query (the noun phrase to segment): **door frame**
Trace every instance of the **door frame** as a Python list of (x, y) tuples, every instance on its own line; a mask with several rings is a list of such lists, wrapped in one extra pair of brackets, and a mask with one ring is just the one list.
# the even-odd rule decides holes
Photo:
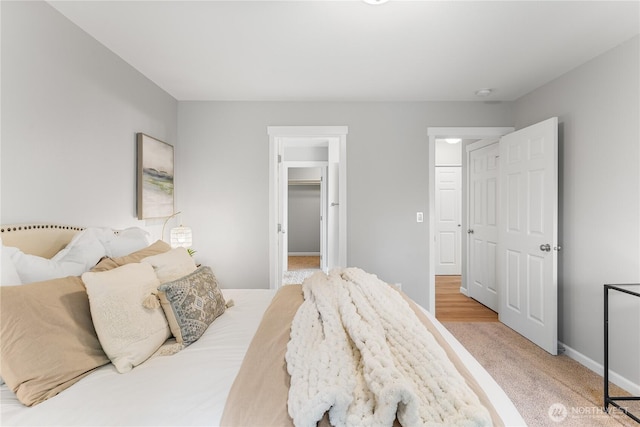
[(338, 169), (339, 199), (337, 203), (338, 211), (338, 263), (342, 266), (347, 266), (347, 167), (346, 146), (348, 130), (348, 126), (267, 126), (267, 132), (269, 139), (269, 254), (270, 276), (270, 289), (277, 289), (281, 286), (283, 273), (279, 255), (279, 240), (280, 234), (278, 228), (280, 200), (282, 191), (279, 184), (279, 157), (281, 153), (282, 138), (320, 138), (325, 137), (338, 138), (337, 159), (332, 158), (332, 149), (329, 150), (330, 154), (329, 163), (338, 163)]
[[(434, 315), (436, 314), (435, 305), (435, 225), (435, 140), (448, 137), (466, 139), (483, 139), (498, 138), (515, 130), (513, 127), (430, 127), (427, 129), (428, 139), (428, 170), (429, 225), (427, 234), (429, 251), (428, 260), (428, 307), (424, 307)], [(462, 213), (463, 229), (467, 229), (466, 206)], [(462, 266), (463, 281), (465, 277), (464, 273), (466, 269), (467, 258), (465, 255), (465, 262)]]

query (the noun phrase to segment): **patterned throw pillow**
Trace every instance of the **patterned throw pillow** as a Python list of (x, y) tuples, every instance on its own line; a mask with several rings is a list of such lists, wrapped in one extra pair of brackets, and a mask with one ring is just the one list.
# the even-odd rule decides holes
[(174, 281), (165, 283), (158, 287), (158, 294), (163, 309), (168, 320), (171, 331), (176, 338), (177, 342), (189, 345), (201, 337), (211, 323), (225, 311), (225, 300), (218, 286), (217, 280), (210, 267), (203, 266), (188, 275)]

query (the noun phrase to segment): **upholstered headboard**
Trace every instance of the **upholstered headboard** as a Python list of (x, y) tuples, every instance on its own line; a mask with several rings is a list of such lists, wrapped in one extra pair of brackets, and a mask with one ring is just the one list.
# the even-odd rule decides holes
[(3, 245), (7, 246), (16, 247), (25, 253), (39, 256), (47, 258), (51, 258), (68, 244), (76, 233), (84, 229), (83, 227), (65, 225), (45, 224), (18, 224), (16, 225), (6, 225), (0, 226), (0, 234)]

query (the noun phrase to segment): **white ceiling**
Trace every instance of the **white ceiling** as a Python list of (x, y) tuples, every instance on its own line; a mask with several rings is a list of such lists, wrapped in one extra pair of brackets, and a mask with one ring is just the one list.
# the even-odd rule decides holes
[(398, 1), (374, 6), (357, 1), (51, 1), (51, 5), (178, 100), (392, 101), (455, 101), (478, 100), (474, 93), (479, 88), (491, 88), (495, 91), (485, 100), (514, 100), (640, 33), (640, 1)]

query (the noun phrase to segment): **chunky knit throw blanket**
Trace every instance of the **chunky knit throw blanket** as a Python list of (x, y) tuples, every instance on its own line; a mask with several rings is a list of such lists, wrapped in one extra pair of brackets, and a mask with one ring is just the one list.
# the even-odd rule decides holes
[(335, 426), (391, 426), (396, 418), (404, 426), (491, 426), (491, 416), (449, 360), (444, 351), (420, 321), (400, 294), (376, 277), (359, 269), (350, 268), (332, 271), (329, 275), (318, 273), (303, 282), (304, 301), (293, 320), (286, 356), (287, 369), (291, 377), (288, 405), (289, 413), (297, 427), (315, 426), (328, 410), (330, 423)]

